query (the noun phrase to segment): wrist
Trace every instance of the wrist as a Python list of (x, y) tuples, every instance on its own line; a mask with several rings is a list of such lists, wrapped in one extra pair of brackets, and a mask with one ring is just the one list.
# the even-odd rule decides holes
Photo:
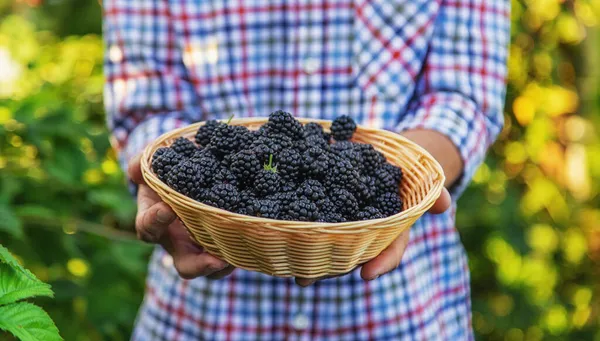
[(446, 179), (445, 187), (450, 187), (459, 178), (462, 173), (464, 168), (464, 164), (457, 146), (445, 135), (437, 131), (426, 129), (411, 129), (403, 132), (400, 134), (419, 145), (430, 153), (440, 164), (444, 171)]

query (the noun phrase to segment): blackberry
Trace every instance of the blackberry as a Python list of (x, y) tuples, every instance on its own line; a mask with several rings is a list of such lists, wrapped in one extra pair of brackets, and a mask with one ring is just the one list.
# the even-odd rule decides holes
[(215, 207), (231, 211), (236, 211), (238, 205), (240, 200), (238, 191), (236, 187), (230, 184), (226, 184), (220, 183), (213, 186), (207, 196), (205, 203)]
[(302, 172), (311, 178), (316, 179), (324, 179), (330, 166), (330, 153), (323, 150), (317, 147), (312, 147), (302, 154)]
[(354, 148), (362, 154), (364, 172), (367, 174), (371, 174), (377, 169), (381, 167), (386, 161), (384, 155), (380, 152), (374, 149), (372, 145), (369, 144), (355, 143)]
[(329, 196), (334, 205), (339, 213), (340, 213), (346, 218), (354, 216), (358, 210), (358, 202), (354, 196), (347, 190), (342, 188), (335, 188), (331, 191)]
[(254, 183), (254, 188), (255, 192), (258, 196), (262, 197), (279, 192), (280, 187), (281, 183), (281, 178), (278, 173), (270, 170), (264, 169), (259, 172), (256, 176)]
[(398, 167), (392, 164), (386, 162), (383, 167), (389, 172), (396, 183), (398, 187), (403, 177), (403, 173), (401, 169), (401, 168)]
[(265, 128), (269, 133), (274, 134), (279, 134), (287, 136), (293, 140), (301, 139), (303, 136), (303, 131), (304, 129), (301, 123), (294, 118), (290, 113), (285, 112), (281, 110), (270, 113), (268, 123), (265, 124)]
[(197, 144), (201, 146), (205, 146), (209, 144), (213, 136), (215, 131), (219, 127), (227, 125), (222, 122), (215, 120), (208, 120), (204, 125), (200, 126), (195, 136), (195, 140)]
[(384, 218), (384, 216), (377, 208), (370, 206), (366, 206), (360, 211), (356, 214), (357, 221), (358, 220), (364, 220), (377, 219)]
[(375, 198), (376, 206), (379, 210), (385, 217), (393, 215), (398, 213), (402, 211), (402, 201), (398, 195), (393, 193), (385, 193)]
[(260, 200), (257, 200), (257, 204), (255, 216), (273, 219), (278, 219), (281, 211), (280, 204), (278, 201), (269, 199), (264, 199)]
[(306, 138), (310, 136), (316, 136), (321, 138), (326, 142), (330, 141), (329, 140), (329, 134), (326, 133), (321, 125), (315, 122), (311, 122), (304, 125), (304, 137)]
[(280, 192), (275, 194), (274, 194), (267, 197), (266, 199), (272, 200), (278, 202), (280, 206), (281, 211), (286, 211), (291, 203), (299, 199), (295, 192)]
[(229, 166), (233, 174), (236, 176), (240, 183), (247, 185), (251, 184), (254, 180), (257, 173), (263, 168), (261, 162), (257, 156), (252, 150), (244, 149), (229, 157), (230, 164)]
[(351, 139), (351, 138), (358, 127), (352, 118), (346, 115), (344, 115), (336, 118), (332, 123), (331, 127), (331, 131), (333, 138), (337, 141), (342, 141)]
[(399, 187), (398, 189), (398, 184), (394, 179), (394, 178), (386, 168), (382, 167), (375, 170), (373, 177), (375, 181), (375, 187), (378, 194), (389, 193), (398, 193)]
[(322, 213), (326, 215), (330, 213), (334, 213), (338, 212), (336, 207), (331, 200), (327, 197), (326, 198), (318, 200), (316, 203), (317, 207), (320, 211)]
[(192, 157), (194, 154), (198, 149), (194, 143), (186, 138), (182, 137), (180, 137), (175, 140), (171, 146), (172, 149), (176, 152), (186, 157)]
[(321, 138), (318, 136), (314, 135), (312, 136), (307, 136), (305, 140), (308, 147), (316, 146), (325, 150), (329, 150), (330, 146), (327, 140)]
[(300, 172), (302, 165), (302, 160), (301, 156), (298, 151), (294, 149), (289, 148), (283, 150), (279, 153), (275, 155), (277, 170), (283, 180), (288, 181), (296, 181), (299, 177)]
[(254, 216), (257, 211), (257, 205), (258, 207), (257, 199), (252, 191), (248, 190), (240, 191), (237, 213), (247, 215)]
[(335, 143), (331, 144), (330, 149), (331, 147), (331, 151), (338, 155), (345, 151), (350, 150), (354, 150), (357, 144), (350, 141), (336, 141)]
[(203, 187), (210, 187), (213, 183), (214, 178), (220, 170), (220, 165), (218, 160), (210, 153), (203, 151), (197, 151), (194, 155), (190, 160), (190, 161), (198, 166), (198, 171), (201, 176), (199, 181), (198, 186)]
[(351, 163), (355, 170), (361, 173), (363, 170), (364, 165), (364, 161), (363, 157), (361, 153), (353, 149), (347, 149), (347, 150), (340, 151), (338, 155), (347, 160)]
[(176, 165), (184, 159), (184, 156), (167, 147), (157, 149), (152, 158), (151, 168), (161, 181), (166, 182), (167, 176), (170, 171), (172, 167)]
[(216, 152), (222, 157), (228, 154), (234, 153), (246, 146), (252, 141), (252, 134), (246, 127), (240, 126), (223, 125), (216, 128), (210, 142), (210, 144), (214, 146)]
[(327, 172), (325, 180), (325, 185), (330, 189), (335, 187), (340, 188), (352, 189), (357, 187), (360, 179), (360, 174), (355, 170), (350, 162), (338, 156), (333, 155), (330, 160), (330, 167)]
[(282, 135), (269, 135), (258, 133), (250, 145), (249, 149), (253, 150), (259, 158), (260, 161), (264, 163), (267, 162), (270, 155), (275, 155), (284, 149), (291, 148), (293, 145), (293, 141), (289, 137)]
[(308, 199), (313, 202), (317, 202), (321, 200), (326, 199), (326, 192), (325, 188), (318, 180), (308, 179), (303, 182), (297, 189), (296, 192), (299, 197)]
[(332, 213), (322, 214), (320, 220), (317, 220), (321, 222), (338, 223), (346, 222), (348, 221), (342, 214), (335, 212)]
[(236, 189), (239, 185), (239, 183), (238, 179), (228, 168), (224, 167), (220, 167), (218, 171), (214, 176), (212, 180), (214, 184), (222, 183), (226, 184), (230, 184), (236, 187)]
[(203, 182), (201, 173), (199, 171), (199, 167), (188, 159), (182, 161), (173, 167), (167, 175), (166, 182), (171, 188), (182, 194), (192, 198), (197, 198), (197, 189), (199, 188), (199, 184)]
[(375, 179), (369, 176), (361, 176), (358, 183), (357, 187), (352, 191), (355, 196), (360, 202), (359, 204), (362, 206), (369, 203), (376, 193)]
[(318, 211), (315, 203), (307, 199), (300, 199), (293, 202), (287, 207), (286, 214), (291, 220), (298, 221), (316, 221), (319, 217)]

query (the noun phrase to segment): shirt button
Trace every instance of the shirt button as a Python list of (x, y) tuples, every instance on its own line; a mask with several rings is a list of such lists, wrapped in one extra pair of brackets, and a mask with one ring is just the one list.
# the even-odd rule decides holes
[(309, 320), (307, 316), (303, 314), (297, 314), (294, 318), (292, 322), (293, 327), (298, 330), (303, 330), (308, 328), (309, 324)]
[(316, 72), (319, 68), (319, 61), (315, 58), (309, 58), (305, 61), (304, 66), (304, 71), (308, 74), (312, 74)]

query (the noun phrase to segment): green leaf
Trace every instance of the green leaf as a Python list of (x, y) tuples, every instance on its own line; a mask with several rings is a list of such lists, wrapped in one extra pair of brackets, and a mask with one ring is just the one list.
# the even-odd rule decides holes
[(0, 272), (2, 275), (0, 278), (0, 306), (6, 304), (15, 302), (19, 300), (35, 296), (47, 296), (52, 297), (53, 293), (49, 285), (40, 281), (29, 271), (23, 268), (17, 261), (8, 251), (7, 249), (0, 245)]
[(37, 306), (30, 303), (22, 302), (4, 306), (0, 306), (0, 329), (7, 331), (11, 333), (22, 341), (59, 341), (63, 340), (57, 328), (47, 313)]
[(17, 238), (23, 237), (22, 224), (20, 220), (9, 207), (0, 204), (0, 231), (4, 231)]

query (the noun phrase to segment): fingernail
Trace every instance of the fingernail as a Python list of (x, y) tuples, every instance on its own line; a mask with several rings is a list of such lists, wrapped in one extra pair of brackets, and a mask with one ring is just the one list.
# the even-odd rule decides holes
[(378, 279), (380, 276), (380, 274), (378, 274), (376, 275), (370, 279), (372, 281)]
[(159, 209), (157, 213), (157, 221), (160, 223), (167, 223), (173, 220), (173, 215), (170, 211), (162, 209)]

